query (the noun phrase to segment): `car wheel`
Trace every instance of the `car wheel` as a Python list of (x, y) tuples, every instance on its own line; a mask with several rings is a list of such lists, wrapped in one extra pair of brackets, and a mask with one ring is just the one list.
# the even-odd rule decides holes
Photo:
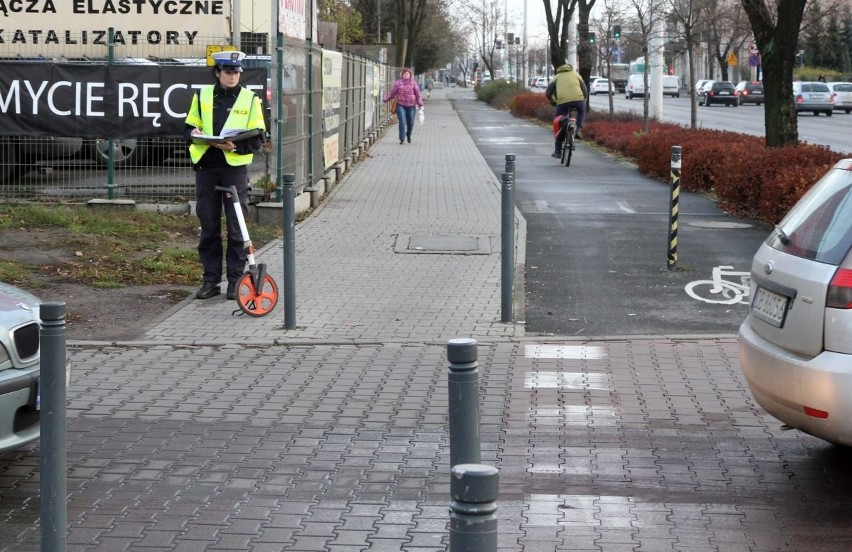
[(738, 108), (740, 104), (738, 102), (734, 102), (733, 104), (732, 102), (732, 106), (736, 108), (737, 106)]
[(843, 111), (847, 114), (850, 114), (848, 113), (852, 112), (852, 109), (846, 109)]
[(831, 110), (829, 110), (825, 112), (826, 114), (826, 116), (831, 117), (833, 115), (833, 111)]
[(819, 111), (815, 111), (817, 110), (813, 111), (814, 116), (818, 116), (817, 117), (819, 116)]
[[(115, 165), (130, 165), (141, 161), (141, 150), (139, 142), (135, 139), (114, 139), (111, 143)], [(94, 146), (94, 155), (95, 159), (98, 163), (106, 165), (108, 163), (110, 148), (110, 141), (106, 139), (96, 139)]]

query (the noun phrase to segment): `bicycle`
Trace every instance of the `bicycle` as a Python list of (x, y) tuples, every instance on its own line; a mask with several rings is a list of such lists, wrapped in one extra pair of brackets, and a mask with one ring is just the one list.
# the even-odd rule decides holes
[(565, 115), (557, 116), (554, 121), (554, 132), (557, 138), (563, 137), (560, 159), (560, 163), (565, 165), (566, 167), (570, 165), (573, 152), (576, 148), (575, 142), (577, 130), (576, 110), (572, 109), (569, 115)]
[[(686, 293), (694, 299), (713, 304), (734, 304), (738, 303), (749, 304), (749, 300), (745, 299), (750, 295), (750, 273), (733, 271), (733, 266), (716, 266), (712, 270), (713, 280), (694, 280), (685, 286)], [(723, 279), (726, 277), (732, 277), (741, 279), (739, 283)], [(710, 285), (710, 287), (706, 292), (700, 287)], [(702, 296), (705, 292), (709, 296)], [(696, 289), (702, 290), (700, 294)]]

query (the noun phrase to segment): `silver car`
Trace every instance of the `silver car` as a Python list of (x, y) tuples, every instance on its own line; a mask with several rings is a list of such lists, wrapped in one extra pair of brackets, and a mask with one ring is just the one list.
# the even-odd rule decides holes
[[(0, 282), (0, 452), (15, 449), (40, 437), (40, 405), (39, 386), (40, 364), (40, 330), (39, 299), (29, 293), (7, 284)], [(71, 363), (66, 362), (66, 382), (70, 375)]]
[(811, 112), (816, 116), (823, 112), (826, 116), (831, 116), (834, 109), (834, 95), (831, 91), (826, 83), (817, 81), (816, 82), (804, 81), (793, 81), (793, 94), (796, 113), (805, 112)]
[(852, 83), (848, 82), (832, 82), (827, 84), (835, 97), (834, 108), (836, 110), (841, 110), (848, 114), (852, 111)]
[(749, 315), (739, 330), (740, 364), (754, 398), (771, 415), (790, 426), (830, 442), (843, 445), (852, 445), (852, 158), (839, 162), (795, 205), (758, 250), (752, 262), (751, 304)]

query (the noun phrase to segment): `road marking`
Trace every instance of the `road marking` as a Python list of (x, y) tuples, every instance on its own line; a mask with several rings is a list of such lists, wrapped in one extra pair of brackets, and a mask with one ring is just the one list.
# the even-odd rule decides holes
[(526, 358), (549, 359), (604, 359), (608, 357), (605, 348), (598, 346), (574, 345), (559, 345), (536, 344), (524, 346), (524, 355)]
[(605, 373), (559, 372), (525, 372), (525, 388), (530, 389), (565, 389), (588, 390), (601, 390), (612, 391), (612, 387), (609, 375)]
[(618, 201), (617, 204), (622, 211), (629, 214), (635, 214), (636, 212), (633, 208), (632, 209), (626, 201)]

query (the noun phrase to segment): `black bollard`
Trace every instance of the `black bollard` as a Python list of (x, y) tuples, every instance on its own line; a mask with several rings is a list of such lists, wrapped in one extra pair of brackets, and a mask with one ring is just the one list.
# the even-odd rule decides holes
[(511, 174), (514, 180), (515, 170), (515, 162), (516, 158), (515, 154), (505, 154), (505, 172)]
[(514, 267), (514, 240), (514, 174), (503, 173), (501, 177), (502, 184), (501, 189), (501, 322), (510, 322), (513, 318)]
[(477, 340), (466, 338), (457, 338), (449, 341), (447, 347), (447, 357), (449, 362), (448, 383), (449, 405), (450, 461), (451, 466), (458, 464), (478, 464), (481, 459), (479, 428), (479, 389), (477, 355)]
[(39, 306), (42, 328), (40, 332), (40, 438), (40, 480), (41, 552), (64, 552), (66, 548), (67, 497), (66, 454), (66, 303), (44, 303)]
[(680, 175), (682, 152), (682, 146), (671, 146), (671, 182), (669, 212), (670, 214), (670, 222), (668, 236), (667, 268), (671, 270), (675, 268), (677, 263), (677, 240), (679, 208)]
[(449, 552), (496, 552), (498, 526), (496, 501), (498, 494), (498, 471), (495, 467), (479, 464), (460, 464), (452, 467), (450, 487), (451, 496), (450, 515)]
[(287, 172), (283, 177), (283, 227), (284, 239), (283, 244), (284, 280), (283, 278), (285, 317), (284, 329), (294, 329), (296, 325), (296, 301), (295, 284), (296, 280), (295, 269), (295, 175)]

